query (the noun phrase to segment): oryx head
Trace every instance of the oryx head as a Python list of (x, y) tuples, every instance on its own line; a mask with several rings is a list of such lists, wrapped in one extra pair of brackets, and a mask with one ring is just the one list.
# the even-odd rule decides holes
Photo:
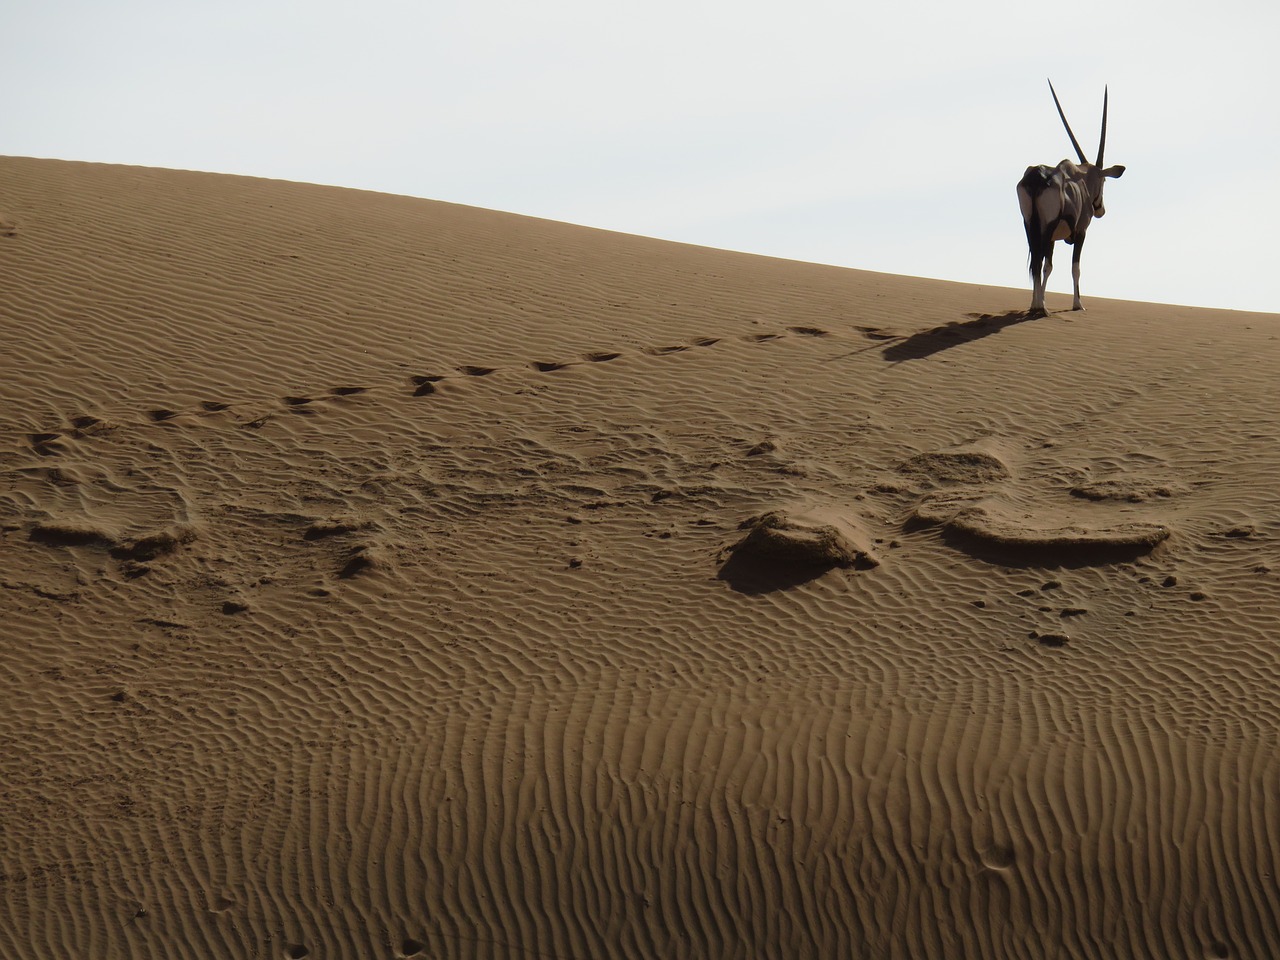
[(1125, 171), (1123, 164), (1104, 168), (1103, 161), (1107, 128), (1107, 90), (1104, 86), (1104, 103), (1097, 161), (1091, 165), (1087, 160), (1069, 125), (1051, 82), (1049, 81), (1051, 92), (1060, 117), (1078, 157), (1085, 177), (1093, 207), (1093, 215), (1100, 218), (1106, 214), (1103, 202), (1103, 189), (1105, 178), (1119, 178)]

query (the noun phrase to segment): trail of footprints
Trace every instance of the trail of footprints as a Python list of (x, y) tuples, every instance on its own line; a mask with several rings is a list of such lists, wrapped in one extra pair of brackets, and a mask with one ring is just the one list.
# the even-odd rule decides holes
[[(999, 458), (972, 448), (919, 454), (896, 467), (905, 486), (890, 483), (886, 490), (900, 490), (914, 501), (904, 526), (937, 526), (951, 546), (998, 563), (1010, 556), (1012, 566), (1051, 567), (1059, 561), (1103, 562), (1135, 558), (1169, 535), (1167, 527), (1152, 521), (1034, 529), (1018, 519), (1001, 517), (1000, 485), (1012, 479), (1010, 469)], [(33, 528), (32, 539), (67, 545), (87, 543), (106, 545), (128, 579), (146, 574), (149, 562), (197, 536), (191, 526), (179, 524), (128, 541), (90, 527), (53, 522)], [(337, 540), (337, 578), (343, 581), (390, 564), (374, 524), (319, 519), (302, 531), (303, 540)], [(1070, 491), (1072, 497), (1099, 502), (1118, 500), (1128, 503), (1173, 497), (1179, 485), (1113, 477), (1076, 484)], [(64, 429), (28, 434), (29, 449), (45, 458), (70, 451), (73, 441), (117, 429), (123, 425), (92, 415), (70, 416)], [(240, 429), (257, 430), (282, 412), (315, 413), (325, 403), (378, 391), (365, 385), (338, 385), (321, 394), (282, 396), (275, 411), (262, 412), (260, 402), (255, 404), (253, 419), (236, 421)], [(1045, 648), (1061, 648), (1071, 642), (1067, 626), (1086, 618), (1089, 610), (1076, 603), (1040, 606), (1038, 611), (1054, 625), (1034, 628), (1029, 637)], [(393, 389), (413, 397), (430, 397), (445, 381), (483, 378), (505, 369), (497, 366), (461, 365), (446, 374), (412, 375)], [(548, 374), (584, 364), (605, 364), (627, 356), (626, 350), (590, 352), (568, 361), (537, 360), (506, 369)], [(206, 400), (185, 411), (158, 406), (142, 413), (147, 423), (164, 424), (182, 416), (213, 415), (251, 404)], [(770, 343), (787, 337), (828, 338), (838, 335), (812, 326), (787, 326), (783, 332), (740, 335), (740, 343)], [(687, 342), (641, 347), (632, 356), (665, 357), (722, 343), (724, 338), (700, 337)], [(896, 338), (880, 329), (857, 326), (855, 336), (875, 343)], [(224, 614), (244, 613), (248, 605), (233, 597), (222, 605)], [(1038, 590), (1021, 590), (1019, 596), (1037, 596), (1060, 587), (1060, 581), (1049, 580)], [(1253, 535), (1252, 527), (1221, 534), (1238, 539)], [(63, 483), (58, 466), (48, 471), (51, 483)], [(1174, 577), (1165, 577), (1164, 589), (1177, 583)], [(1193, 592), (1188, 599), (1203, 600), (1205, 595)], [(73, 471), (64, 483), (74, 483)], [(973, 602), (983, 608), (986, 599)]]
[[(979, 556), (1012, 554), (1014, 566), (1037, 566), (1036, 560), (1128, 560), (1146, 552), (1168, 535), (1168, 527), (1154, 522), (1131, 522), (1098, 527), (1032, 528), (1022, 520), (1002, 517), (998, 498), (989, 483), (1011, 479), (1008, 469), (998, 458), (969, 450), (922, 454), (901, 464), (898, 471), (919, 485), (905, 526), (938, 526), (952, 545)], [(29, 433), (30, 449), (42, 456), (54, 456), (69, 451), (72, 441), (111, 431), (122, 425), (96, 416), (82, 415), (67, 419), (68, 429)], [(281, 408), (238, 422), (241, 429), (259, 429), (279, 413), (314, 414), (324, 403), (369, 393), (377, 388), (360, 385), (338, 385), (319, 395), (286, 395), (279, 398)], [(399, 388), (418, 398), (436, 394), (445, 380), (488, 377), (504, 367), (465, 364), (450, 373), (413, 375)], [(1117, 493), (1114, 480), (1088, 483), (1071, 490), (1073, 496), (1091, 500), (1145, 500), (1147, 491), (1126, 483)], [(519, 368), (545, 375), (586, 363), (606, 363), (628, 356), (625, 350), (588, 352), (570, 361), (533, 360)], [(376, 542), (355, 543), (337, 576), (346, 579), (386, 563)], [(232, 411), (240, 404), (208, 400), (187, 411), (158, 407), (145, 412), (146, 421), (160, 425), (185, 415), (205, 415)], [(790, 326), (781, 331), (741, 335), (735, 339), (750, 343), (767, 343), (789, 337), (824, 338), (839, 336), (818, 327)], [(643, 347), (636, 352), (641, 356), (662, 357), (717, 345), (725, 338), (699, 337), (686, 342)], [(305, 540), (315, 540), (357, 532), (355, 527), (317, 523), (305, 531)], [(878, 342), (897, 338), (877, 327), (854, 327), (858, 338)], [(1032, 634), (1045, 646), (1062, 646), (1067, 640), (1065, 633)], [(84, 539), (87, 533), (51, 528), (51, 537)], [(1171, 496), (1174, 489), (1158, 486), (1152, 495)], [(1085, 612), (1073, 609), (1062, 616), (1066, 621)], [(52, 469), (49, 477), (58, 483), (58, 469)]]
[[(92, 415), (82, 415), (68, 419), (69, 429), (44, 431), (29, 434), (28, 439), (32, 450), (43, 457), (64, 452), (67, 442), (115, 429), (119, 424)], [(453, 379), (480, 378), (502, 371), (502, 367), (466, 364), (457, 367), (453, 373), (412, 375), (407, 379), (410, 395), (421, 397), (437, 393), (440, 383)], [(338, 385), (319, 395), (288, 395), (278, 398), (286, 411), (301, 414), (315, 413), (317, 404), (371, 392), (372, 386)], [(586, 363), (603, 363), (627, 357), (626, 350), (588, 352), (573, 360), (533, 360), (524, 366), (539, 373), (550, 373)], [(238, 405), (231, 402), (206, 400), (193, 409), (181, 410), (159, 407), (145, 411), (144, 418), (151, 423), (165, 423), (186, 414), (202, 415), (232, 410)], [(644, 356), (661, 357), (682, 353), (692, 349), (710, 347), (722, 342), (723, 337), (697, 337), (688, 342), (644, 347), (637, 351)], [(740, 336), (740, 340), (753, 343), (773, 342), (791, 335), (813, 338), (823, 338), (835, 336), (827, 330), (808, 326), (790, 326), (784, 331)], [(255, 429), (261, 427), (272, 418), (271, 412), (241, 423), (244, 428)], [(862, 335), (874, 338), (877, 331), (871, 328), (857, 328)]]
[[(377, 387), (349, 384), (331, 387), (327, 392), (313, 395), (290, 394), (278, 397), (280, 408), (263, 412), (260, 400), (235, 402), (206, 400), (188, 409), (155, 407), (142, 412), (143, 423), (176, 426), (183, 418), (249, 410), (257, 416), (236, 421), (241, 429), (257, 430), (281, 413), (314, 414), (326, 403), (370, 393)], [(386, 564), (386, 557), (376, 537), (343, 535), (369, 533), (363, 526), (317, 521), (302, 533), (306, 541), (337, 539), (346, 543), (336, 576), (345, 580)], [(32, 433), (27, 436), (31, 451), (44, 458), (72, 452), (76, 440), (107, 434), (126, 425), (103, 417), (86, 414), (68, 418), (65, 428)], [(124, 556), (133, 543), (123, 544), (112, 532), (74, 522), (42, 521), (34, 526), (31, 538), (60, 545), (95, 544), (109, 547), (112, 557)], [(465, 363), (449, 373), (408, 376), (407, 389), (410, 396), (425, 397), (437, 393), (442, 382), (453, 379), (484, 378), (505, 368)], [(515, 369), (530, 369), (542, 375), (586, 363), (606, 363), (628, 356), (624, 349), (589, 352), (569, 361), (536, 360)], [(672, 343), (639, 348), (639, 356), (662, 357), (719, 344), (725, 338), (697, 337), (686, 343)], [(811, 338), (832, 337), (828, 331), (814, 327), (792, 326), (781, 332), (744, 335), (737, 339), (750, 343), (771, 342), (792, 335)], [(149, 554), (122, 571), (128, 579), (148, 573)], [(75, 483), (74, 475), (53, 466), (47, 474), (55, 484), (65, 474), (67, 483)], [(222, 606), (224, 614), (242, 613), (247, 606), (233, 599)], [(125, 559), (136, 559), (129, 552)], [(195, 534), (183, 534), (190, 540)]]

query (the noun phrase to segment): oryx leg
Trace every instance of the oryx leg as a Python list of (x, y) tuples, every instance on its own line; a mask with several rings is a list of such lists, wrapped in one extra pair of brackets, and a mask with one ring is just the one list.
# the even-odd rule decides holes
[(1033, 289), (1032, 301), (1029, 312), (1032, 316), (1044, 314), (1044, 287), (1042, 277), (1044, 255), (1035, 251), (1030, 258), (1030, 273)]
[(1042, 273), (1039, 286), (1039, 308), (1041, 313), (1047, 313), (1045, 306), (1045, 296), (1049, 279), (1053, 268), (1053, 255), (1054, 243), (1051, 239), (1046, 242)]
[(1080, 275), (1080, 260), (1084, 239), (1082, 235), (1076, 240), (1073, 251), (1072, 260), (1072, 271), (1074, 296), (1072, 310), (1080, 311), (1084, 309), (1081, 302), (1080, 295), (1079, 279)]
[(1052, 269), (1052, 242), (1041, 236), (1036, 236), (1029, 226), (1028, 231), (1031, 247), (1031, 251), (1029, 268), (1033, 289), (1032, 301), (1029, 313), (1033, 316), (1041, 316), (1046, 314), (1045, 299), (1047, 280)]

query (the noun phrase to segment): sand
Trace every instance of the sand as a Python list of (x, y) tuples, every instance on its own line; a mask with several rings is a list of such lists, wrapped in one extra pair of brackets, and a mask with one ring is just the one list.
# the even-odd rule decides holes
[(1279, 317), (1086, 298), (1087, 312), (1026, 319), (1029, 291), (938, 282), (746, 256), (416, 199), (227, 176), (25, 159), (0, 159), (0, 891), (0, 955), (7, 957), (1272, 957), (1280, 955), (1280, 506)]

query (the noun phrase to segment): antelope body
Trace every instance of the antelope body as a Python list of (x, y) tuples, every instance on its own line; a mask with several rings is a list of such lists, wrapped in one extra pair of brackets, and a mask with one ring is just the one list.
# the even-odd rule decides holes
[(1028, 167), (1016, 187), (1029, 247), (1029, 264), (1033, 290), (1030, 312), (1034, 315), (1045, 315), (1044, 299), (1046, 284), (1052, 270), (1053, 243), (1061, 239), (1073, 246), (1072, 269), (1074, 291), (1073, 310), (1082, 310), (1079, 287), (1080, 258), (1087, 229), (1093, 218), (1104, 216), (1103, 189), (1106, 178), (1119, 178), (1126, 168), (1122, 165), (1103, 168), (1107, 118), (1107, 94), (1105, 88), (1101, 133), (1096, 163), (1087, 161), (1072, 131), (1050, 81), (1050, 86), (1054, 101), (1080, 162), (1063, 160), (1055, 168), (1042, 165)]

